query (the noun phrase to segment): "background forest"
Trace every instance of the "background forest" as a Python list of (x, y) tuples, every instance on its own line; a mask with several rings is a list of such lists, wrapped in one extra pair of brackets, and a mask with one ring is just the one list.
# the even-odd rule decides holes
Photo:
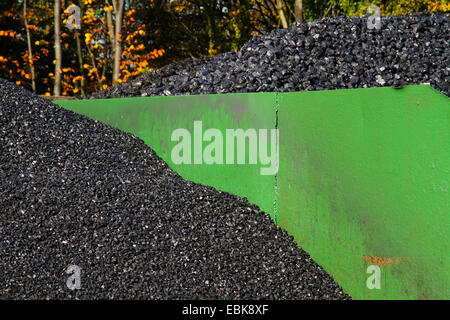
[[(202, 56), (210, 56), (229, 51), (237, 51), (252, 35), (278, 28), (286, 28), (296, 21), (307, 21), (340, 15), (350, 16), (367, 14), (367, 8), (371, 5), (378, 5), (382, 15), (396, 15), (422, 11), (439, 12), (448, 12), (450, 8), (449, 1), (413, 0), (387, 1), (308, 0), (123, 0), (0, 0), (0, 76), (42, 95), (86, 95), (106, 88), (117, 82), (124, 82), (129, 78), (175, 61)], [(74, 13), (67, 10), (73, 4), (80, 8), (80, 28), (69, 28), (67, 22)]]

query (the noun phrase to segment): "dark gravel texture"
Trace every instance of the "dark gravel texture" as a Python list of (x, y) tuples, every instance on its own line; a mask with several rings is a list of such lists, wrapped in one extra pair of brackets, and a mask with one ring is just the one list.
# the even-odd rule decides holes
[[(275, 225), (268, 215), (239, 197), (184, 180), (174, 172), (142, 141), (131, 135), (63, 109), (7, 81), (0, 79), (0, 298), (37, 299), (96, 298), (137, 299), (261, 299), (349, 299), (331, 277), (302, 250), (287, 233)], [(66, 269), (70, 264), (81, 267), (81, 289), (72, 291), (66, 287)]]
[(250, 40), (236, 53), (226, 53), (208, 60), (203, 65), (199, 61), (176, 63), (144, 74), (123, 84), (116, 85), (102, 92), (94, 94), (91, 98), (111, 98), (129, 96), (140, 96), (272, 91), (302, 91), (385, 86), (397, 86), (428, 83), (438, 90), (450, 97), (450, 37), (449, 14), (437, 14), (421, 13), (407, 16), (381, 17), (381, 30), (367, 29), (367, 17), (340, 17), (315, 21), (311, 23), (295, 24), (290, 29), (278, 29)]

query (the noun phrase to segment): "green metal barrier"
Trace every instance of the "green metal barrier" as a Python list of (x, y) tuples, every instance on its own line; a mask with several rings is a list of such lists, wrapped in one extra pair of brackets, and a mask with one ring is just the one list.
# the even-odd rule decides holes
[[(138, 136), (150, 146), (176, 171), (184, 178), (245, 197), (271, 215), (277, 223), (293, 235), (298, 243), (341, 284), (345, 291), (357, 299), (450, 299), (449, 247), (450, 207), (448, 188), (450, 177), (450, 111), (448, 98), (427, 86), (410, 86), (402, 89), (380, 88), (288, 93), (261, 93), (71, 101), (57, 101), (59, 105)], [(175, 129), (186, 128), (192, 132), (194, 120), (201, 120), (204, 129), (216, 128), (223, 132), (227, 129), (279, 129), (279, 170), (276, 176), (260, 174), (260, 164), (228, 165), (205, 164), (177, 165), (171, 160), (171, 151), (176, 142), (171, 141), (171, 135)], [(368, 265), (380, 265), (380, 288), (369, 289), (373, 275), (367, 272)]]
[[(234, 164), (209, 165), (205, 164), (178, 165), (173, 162), (171, 156), (171, 150), (178, 143), (170, 141), (173, 131), (179, 128), (186, 128), (193, 134), (194, 121), (202, 121), (203, 133), (210, 128), (216, 128), (223, 132), (227, 129), (241, 128), (245, 130), (252, 128), (257, 129), (270, 129), (275, 128), (275, 93), (185, 96), (153, 97), (66, 101), (57, 101), (58, 104), (65, 108), (133, 134), (141, 139), (154, 150), (173, 169), (185, 179), (206, 185), (213, 186), (221, 190), (245, 197), (252, 203), (258, 204), (260, 208), (274, 217), (274, 176), (266, 175), (260, 175), (260, 166), (247, 164), (242, 165)], [(194, 156), (194, 146), (192, 142), (192, 160)], [(224, 156), (226, 152), (224, 144), (223, 149)]]
[[(356, 298), (375, 299), (430, 299), (449, 298), (449, 247), (450, 211), (448, 190), (450, 178), (450, 144), (449, 133), (450, 107), (448, 98), (427, 86), (414, 86), (399, 90), (383, 88), (293, 93), (280, 95), (279, 123), (280, 127), (280, 171), (279, 175), (280, 217), (279, 223), (345, 288)], [(381, 289), (367, 289), (366, 280), (370, 275), (366, 273), (367, 266), (373, 262), (367, 257), (380, 257), (381, 281)]]

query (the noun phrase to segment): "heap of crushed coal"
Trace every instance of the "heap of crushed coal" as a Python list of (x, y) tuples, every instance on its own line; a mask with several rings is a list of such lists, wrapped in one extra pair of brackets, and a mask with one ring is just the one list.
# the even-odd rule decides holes
[[(184, 180), (167, 166), (157, 155), (138, 138), (64, 109), (0, 78), (0, 298), (12, 299), (266, 299), (350, 299), (327, 273), (258, 207), (237, 196)], [(70, 265), (72, 272), (79, 268), (80, 274), (66, 274)]]
[(379, 27), (368, 22), (368, 17), (345, 17), (329, 18), (308, 23), (297, 23), (287, 29), (278, 29), (260, 36), (255, 36), (242, 47), (237, 53), (229, 52), (207, 60), (189, 60), (169, 65), (163, 68), (146, 73), (125, 83), (116, 85), (104, 91), (95, 94), (90, 98), (109, 98), (131, 96), (175, 95), (236, 92), (303, 91), (388, 86), (401, 87), (405, 85), (428, 84), (450, 97), (450, 37), (449, 14), (440, 14), (420, 13), (406, 16), (381, 17), (381, 23)]

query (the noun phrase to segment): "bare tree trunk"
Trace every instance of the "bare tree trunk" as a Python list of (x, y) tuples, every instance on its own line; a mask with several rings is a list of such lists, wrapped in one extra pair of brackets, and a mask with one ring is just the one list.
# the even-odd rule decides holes
[(119, 78), (120, 72), (121, 56), (122, 52), (121, 47), (121, 31), (123, 14), (124, 4), (124, 0), (112, 0), (115, 14), (115, 19), (114, 42), (114, 51), (113, 74), (113, 82), (117, 82)]
[(76, 38), (77, 50), (78, 59), (80, 71), (81, 77), (82, 75), (81, 84), (81, 94), (83, 95), (85, 94), (84, 91), (85, 84), (83, 68), (83, 63), (81, 47), (81, 43), (79, 33), (77, 30), (75, 33)]
[[(111, 10), (108, 9), (107, 13), (106, 11), (106, 17), (108, 33), (112, 48), (114, 45), (114, 28), (113, 23), (112, 14)], [(110, 4), (109, 0), (106, 0), (106, 4), (109, 8)]]
[[(106, 0), (106, 5), (108, 6), (108, 10), (106, 13), (106, 18), (108, 34), (110, 41), (110, 45), (112, 56), (114, 61), (115, 51), (115, 47), (114, 49), (115, 43), (114, 28), (112, 15), (112, 11), (110, 10), (109, 9), (110, 5), (110, 1)], [(106, 67), (106, 63), (103, 68), (103, 73), (105, 73)], [(106, 53), (104, 57), (107, 57)], [(114, 62), (113, 64), (114, 67)]]
[(61, 96), (61, 73), (62, 55), (61, 51), (60, 32), (60, 24), (61, 4), (61, 0), (55, 0), (54, 10), (55, 38), (55, 78), (53, 94), (55, 96)]
[(296, 0), (295, 3), (295, 21), (302, 22), (303, 22), (303, 1), (301, 0)]
[(31, 39), (30, 30), (28, 29), (27, 10), (27, 0), (24, 0), (24, 10), (23, 8), (24, 14), (24, 20), (27, 37), (28, 53), (28, 60), (30, 68), (31, 73), (32, 89), (34, 93), (36, 92), (35, 75), (35, 70), (34, 66), (32, 50)]
[(209, 56), (213, 56), (214, 45), (214, 41), (213, 36), (214, 38), (213, 29), (213, 24), (212, 20), (214, 19), (214, 16), (212, 16), (213, 9), (212, 9), (209, 7), (207, 7), (206, 12), (207, 25), (208, 41), (209, 44), (208, 49)]
[(277, 0), (277, 9), (279, 17), (280, 20), (283, 28), (287, 28), (288, 26), (287, 21), (285, 17), (282, 5), (282, 0)]

